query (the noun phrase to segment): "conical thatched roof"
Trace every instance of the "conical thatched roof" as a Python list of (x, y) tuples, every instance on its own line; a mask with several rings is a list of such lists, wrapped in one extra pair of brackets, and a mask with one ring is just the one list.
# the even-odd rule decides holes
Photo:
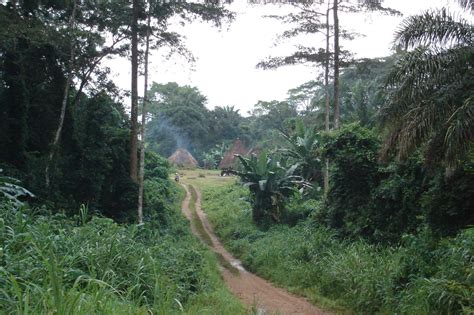
[(236, 161), (235, 154), (240, 154), (238, 155), (246, 156), (246, 155), (248, 151), (245, 147), (243, 143), (240, 139), (236, 139), (233, 144), (230, 148), (225, 154), (219, 165), (220, 170), (221, 169), (228, 168), (233, 168), (235, 164)]
[(179, 167), (191, 168), (195, 168), (198, 166), (198, 162), (196, 160), (191, 154), (190, 152), (183, 148), (178, 148), (168, 159), (169, 162), (173, 165)]

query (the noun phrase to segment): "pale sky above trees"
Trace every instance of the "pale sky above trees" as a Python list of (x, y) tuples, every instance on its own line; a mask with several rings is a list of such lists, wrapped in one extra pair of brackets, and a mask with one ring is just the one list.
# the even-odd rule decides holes
[[(286, 91), (305, 82), (318, 78), (320, 71), (313, 66), (289, 66), (274, 70), (255, 69), (256, 64), (267, 57), (287, 54), (294, 51), (294, 44), (312, 45), (316, 47), (323, 47), (324, 43), (322, 38), (306, 36), (292, 42), (275, 43), (278, 35), (288, 27), (280, 22), (262, 16), (274, 14), (284, 14), (293, 8), (286, 5), (250, 5), (244, 0), (237, 0), (228, 8), (237, 13), (235, 21), (229, 25), (225, 25), (219, 30), (209, 24), (194, 22), (185, 26), (175, 25), (171, 28), (185, 36), (188, 49), (194, 54), (196, 62), (191, 64), (183, 58), (177, 56), (167, 59), (159, 52), (153, 52), (150, 61), (150, 82), (166, 83), (174, 81), (181, 85), (195, 85), (208, 99), (207, 107), (233, 105), (245, 114), (260, 100), (286, 99)], [(389, 16), (376, 13), (340, 14), (340, 23), (342, 27), (364, 35), (351, 41), (343, 40), (341, 44), (361, 58), (383, 57), (389, 55), (394, 32), (405, 17), (428, 9), (453, 6), (453, 0), (385, 0), (384, 5), (403, 12), (403, 16)], [(113, 79), (120, 88), (129, 90), (130, 63), (122, 59), (115, 59), (106, 62), (112, 69)]]

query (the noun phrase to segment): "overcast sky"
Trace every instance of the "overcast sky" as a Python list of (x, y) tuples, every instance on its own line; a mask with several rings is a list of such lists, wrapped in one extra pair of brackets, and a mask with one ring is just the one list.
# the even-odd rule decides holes
[[(211, 109), (216, 106), (233, 105), (244, 115), (260, 100), (284, 100), (288, 90), (317, 77), (319, 70), (312, 66), (289, 66), (274, 70), (263, 70), (254, 68), (256, 64), (267, 57), (284, 55), (294, 51), (294, 44), (323, 47), (324, 43), (319, 38), (306, 36), (295, 41), (275, 44), (276, 36), (289, 27), (276, 20), (263, 17), (269, 14), (285, 14), (292, 8), (288, 6), (268, 5), (249, 5), (246, 0), (238, 0), (228, 7), (237, 14), (233, 23), (219, 30), (208, 24), (195, 22), (183, 27), (177, 25), (171, 28), (186, 37), (186, 45), (197, 61), (192, 65), (183, 58), (175, 57), (167, 60), (157, 51), (150, 57), (150, 82), (154, 81), (159, 83), (176, 82), (181, 85), (196, 86), (208, 100), (207, 107)], [(355, 53), (357, 57), (380, 57), (389, 55), (394, 32), (404, 18), (431, 8), (437, 8), (452, 5), (452, 0), (385, 0), (384, 5), (401, 11), (403, 16), (388, 16), (375, 13), (340, 14), (340, 23), (342, 27), (365, 35), (352, 41), (343, 41), (342, 45)], [(112, 70), (113, 79), (120, 88), (130, 90), (130, 66), (128, 60), (116, 59), (108, 62)]]

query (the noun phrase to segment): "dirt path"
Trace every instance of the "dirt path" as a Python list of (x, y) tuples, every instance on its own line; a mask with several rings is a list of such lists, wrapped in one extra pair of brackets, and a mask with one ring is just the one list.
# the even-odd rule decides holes
[[(240, 261), (232, 256), (223, 246), (215, 234), (206, 214), (201, 210), (201, 193), (195, 186), (194, 188), (197, 194), (195, 205), (197, 217), (202, 223), (205, 230), (212, 240), (212, 244), (211, 249), (222, 256), (226, 261), (239, 270), (238, 274), (233, 273), (227, 269), (222, 267), (220, 268), (224, 279), (232, 293), (236, 296), (246, 305), (256, 308), (258, 314), (274, 313), (279, 314), (330, 314), (317, 308), (306, 300), (289, 293), (283, 289), (275, 287), (267, 281), (245, 270)], [(190, 220), (192, 232), (196, 235), (201, 238), (196, 228), (192, 222), (193, 214), (189, 206), (191, 199), (191, 194), (187, 186), (183, 184), (182, 185), (186, 191), (186, 197), (183, 202), (182, 207), (183, 214)]]

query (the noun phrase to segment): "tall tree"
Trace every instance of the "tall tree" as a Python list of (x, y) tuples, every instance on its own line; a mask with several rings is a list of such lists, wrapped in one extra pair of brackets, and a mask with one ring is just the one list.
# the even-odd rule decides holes
[(147, 27), (145, 41), (144, 69), (144, 89), (142, 111), (141, 128), (140, 155), (139, 174), (138, 178), (139, 184), (138, 205), (137, 210), (138, 223), (141, 224), (143, 223), (144, 181), (145, 157), (145, 147), (146, 125), (147, 108), (148, 98), (148, 77), (149, 55), (150, 39), (151, 13), (151, 9), (152, 3), (148, 0)]
[[(357, 12), (365, 9), (382, 11), (392, 14), (399, 13), (394, 10), (382, 7), (381, 3), (368, 0), (355, 2), (350, 0), (333, 0), (331, 6), (331, 0), (326, 1), (312, 1), (298, 2), (291, 3), (300, 11), (283, 16), (270, 16), (291, 24), (297, 25), (280, 35), (283, 38), (291, 38), (304, 34), (323, 35), (325, 40), (325, 49), (320, 48), (299, 46), (297, 51), (291, 55), (283, 57), (273, 57), (259, 63), (256, 67), (267, 68), (276, 68), (280, 66), (311, 62), (324, 67), (325, 103), (325, 131), (330, 130), (330, 101), (329, 78), (332, 71), (333, 77), (333, 98), (334, 118), (333, 127), (338, 128), (340, 124), (340, 87), (339, 76), (341, 60), (348, 61), (350, 54), (346, 51), (341, 51), (340, 38), (352, 39), (353, 35), (348, 32), (340, 30), (338, 14), (340, 10), (340, 3), (344, 3), (343, 10), (347, 12)], [(326, 164), (324, 187), (327, 193), (329, 184), (329, 176), (328, 172), (329, 162), (327, 159)], [(330, 42), (331, 36), (333, 39), (333, 52), (330, 51)], [(330, 11), (333, 10), (333, 16), (332, 25), (330, 22)], [(331, 61), (333, 61), (331, 71)], [(324, 18), (325, 22), (320, 21)], [(323, 6), (326, 2), (326, 8)]]
[[(45, 128), (42, 136), (50, 136), (48, 153), (45, 159), (43, 184), (48, 188), (51, 183), (51, 174), (56, 167), (55, 161), (60, 153), (61, 138), (68, 113), (68, 108), (74, 107), (82, 96), (86, 95), (84, 91), (90, 82), (95, 81), (95, 89), (91, 88), (88, 92), (90, 94), (97, 93), (104, 88), (108, 89), (109, 83), (99, 62), (107, 56), (118, 53), (123, 48), (118, 46), (123, 39), (119, 32), (121, 19), (118, 8), (122, 2), (118, 0), (112, 4), (108, 2), (97, 6), (87, 2), (74, 1), (57, 3), (53, 2), (23, 1), (12, 1), (0, 7), (4, 32), (0, 35), (6, 43), (19, 40), (26, 44), (44, 48), (54, 46), (57, 53), (50, 50), (48, 59), (56, 58), (56, 62), (68, 71), (65, 75), (66, 79), (62, 88), (61, 107), (54, 132), (50, 135), (49, 128)], [(30, 92), (25, 94), (27, 100), (32, 90), (38, 90), (38, 87), (28, 86)], [(110, 15), (116, 17), (112, 22), (107, 19)], [(75, 82), (79, 82), (77, 90), (73, 88)], [(106, 44), (106, 36), (110, 41), (110, 45)], [(13, 44), (13, 52), (17, 45)], [(8, 25), (13, 22), (15, 27)], [(49, 105), (54, 107), (54, 103)]]
[[(330, 131), (330, 106), (329, 83), (329, 78), (330, 56), (330, 24), (329, 20), (330, 8), (330, 3), (328, 0), (328, 5), (326, 13), (326, 36), (325, 40), (326, 44), (326, 57), (324, 69), (325, 69), (324, 77), (325, 99), (325, 131), (328, 132)], [(323, 184), (324, 194), (327, 195), (329, 188), (329, 158), (326, 156), (325, 161), (323, 180)], [(336, 59), (339, 60), (339, 55)]]
[(338, 13), (339, 9), (338, 8), (338, 4), (340, 0), (334, 0), (333, 9), (334, 36), (334, 91), (333, 89), (334, 95), (334, 126), (337, 130), (339, 128), (340, 116), (339, 91), (339, 72), (340, 62), (339, 60), (340, 52), (339, 37), (340, 39), (339, 20)]
[(45, 182), (46, 188), (49, 188), (50, 182), (50, 172), (49, 174), (50, 167), (57, 149), (64, 123), (68, 101), (69, 95), (69, 91), (73, 76), (74, 63), (75, 57), (75, 47), (74, 30), (76, 22), (77, 0), (73, 0), (73, 5), (72, 12), (69, 21), (69, 33), (70, 45), (68, 67), (68, 71), (64, 89), (60, 115), (57, 128), (49, 154), (45, 171)]
[[(110, 211), (104, 214), (123, 219), (130, 215), (127, 211), (137, 205), (134, 189), (128, 176), (127, 127), (122, 106), (114, 101), (115, 91), (99, 63), (102, 59), (123, 49), (118, 43), (126, 30), (122, 23), (124, 17), (129, 17), (129, 10), (121, 15), (123, 8), (118, 0), (113, 2), (101, 2), (94, 6), (89, 2), (57, 2), (17, 1), (14, 10), (7, 4), (0, 3), (0, 82), (0, 140), (0, 161), (8, 170), (12, 165), (19, 174), (24, 174), (24, 182), (41, 197), (47, 197), (61, 208), (77, 210), (77, 204), (86, 203), (95, 211)], [(54, 147), (54, 161), (50, 165), (50, 189), (45, 189), (45, 169), (54, 138), (59, 139)], [(75, 22), (72, 30), (70, 24), (74, 4), (76, 5)], [(62, 121), (62, 129), (58, 132), (59, 117)], [(107, 36), (116, 30), (118, 35)], [(71, 42), (74, 50), (71, 59)]]
[(138, 153), (137, 149), (138, 119), (138, 24), (139, 4), (139, 0), (132, 0), (132, 5), (131, 37), (131, 119), (130, 142), (130, 176), (134, 183), (138, 181), (137, 175), (138, 163), (137, 157)]
[[(325, 100), (325, 130), (327, 133), (330, 129), (330, 104), (329, 85), (330, 63), (331, 62), (330, 53), (330, 35), (331, 27), (329, 19), (330, 11), (330, 2), (328, 1), (327, 9), (325, 16), (325, 37), (326, 49), (325, 47), (326, 57), (324, 63), (324, 78)], [(325, 177), (325, 192), (327, 187), (326, 182), (328, 181), (328, 177), (326, 173), (327, 180)], [(326, 159), (326, 165), (328, 162)]]
[(197, 88), (188, 86), (179, 86), (177, 83), (160, 84), (153, 83), (150, 89), (150, 94), (149, 111), (152, 117), (148, 123), (149, 132), (147, 139), (151, 149), (165, 156), (169, 156), (179, 147), (188, 149), (194, 155), (198, 158), (205, 151), (215, 144), (208, 141), (213, 137), (210, 133), (209, 110), (205, 107), (206, 99)]
[[(172, 17), (181, 18), (182, 23), (189, 22), (196, 19), (214, 23), (214, 25), (219, 26), (222, 20), (230, 20), (234, 16), (222, 6), (217, 3), (210, 1), (206, 1), (203, 3), (192, 3), (177, 1), (156, 2), (151, 13), (152, 19), (150, 23), (150, 36), (154, 39), (154, 43), (150, 43), (151, 48), (166, 46), (170, 49), (170, 53), (179, 53), (191, 60), (192, 56), (182, 43), (181, 36), (177, 33), (168, 31), (169, 21)], [(144, 29), (141, 26), (142, 18), (147, 15), (143, 13), (143, 6), (141, 0), (133, 0), (132, 5), (131, 38), (131, 119), (130, 142), (130, 176), (132, 180), (138, 181), (138, 148), (137, 144), (138, 122), (138, 89), (137, 85), (138, 69), (138, 55), (139, 33)]]
[(243, 133), (241, 128), (241, 124), (243, 121), (243, 119), (239, 112), (239, 110), (234, 108), (234, 106), (224, 106), (222, 107), (216, 106), (213, 110), (209, 112), (210, 118), (209, 117), (210, 128), (210, 132), (214, 139), (213, 144), (222, 143), (222, 141), (233, 141), (238, 137), (242, 137)]

